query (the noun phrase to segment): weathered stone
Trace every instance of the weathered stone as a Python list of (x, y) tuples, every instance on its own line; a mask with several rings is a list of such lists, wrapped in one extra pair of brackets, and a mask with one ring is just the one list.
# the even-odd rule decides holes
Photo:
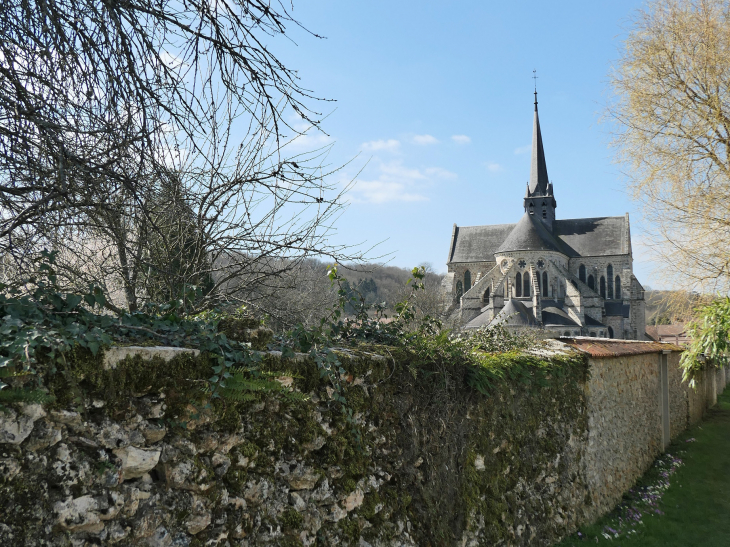
[(203, 514), (191, 515), (185, 522), (185, 526), (188, 531), (192, 536), (197, 534), (209, 526), (211, 522), (211, 513), (205, 513)]
[(265, 480), (261, 480), (256, 482), (250, 481), (245, 485), (243, 492), (244, 499), (251, 504), (258, 505), (267, 499), (269, 491), (269, 483)]
[(301, 512), (305, 510), (307, 506), (306, 503), (300, 495), (296, 492), (291, 492), (289, 495), (290, 500), (290, 504), (299, 512)]
[(217, 476), (223, 476), (227, 472), (231, 465), (231, 459), (224, 455), (219, 453), (215, 453), (211, 458), (211, 462), (214, 467)]
[(130, 446), (112, 451), (121, 461), (121, 466), (122, 476), (124, 480), (140, 477), (154, 468), (158, 463), (161, 452), (158, 448), (149, 450)]
[(31, 451), (36, 451), (53, 446), (62, 440), (62, 433), (60, 429), (53, 428), (46, 421), (38, 421), (35, 425), (31, 433), (24, 443), (24, 448)]
[(31, 433), (33, 429), (35, 420), (30, 416), (24, 413), (17, 414), (14, 410), (10, 409), (0, 413), (0, 444), (5, 443), (15, 445), (22, 443)]
[(68, 500), (64, 502), (57, 502), (54, 506), (53, 510), (56, 515), (56, 521), (63, 529), (73, 532), (85, 531), (97, 533), (104, 529), (104, 524), (101, 520), (98, 512), (98, 504), (96, 499), (90, 495), (86, 495), (81, 497)]
[(310, 490), (314, 488), (321, 476), (314, 469), (302, 466), (299, 466), (295, 471), (286, 476), (286, 479), (290, 487), (294, 490)]
[(173, 538), (172, 536), (165, 527), (159, 526), (154, 532), (151, 536), (146, 539), (146, 544), (150, 547), (167, 547), (171, 546), (173, 542)]
[(59, 411), (50, 411), (50, 417), (52, 421), (58, 423), (66, 425), (75, 428), (81, 427), (83, 424), (80, 413), (66, 410), (61, 410)]
[(4, 482), (10, 481), (19, 473), (21, 469), (20, 462), (13, 458), (0, 458), (0, 478)]
[(364, 499), (364, 492), (358, 487), (344, 499), (343, 504), (346, 511), (349, 512), (356, 508), (361, 506)]
[(165, 426), (147, 423), (142, 427), (141, 431), (145, 439), (148, 444), (153, 444), (158, 442), (164, 438), (167, 432)]

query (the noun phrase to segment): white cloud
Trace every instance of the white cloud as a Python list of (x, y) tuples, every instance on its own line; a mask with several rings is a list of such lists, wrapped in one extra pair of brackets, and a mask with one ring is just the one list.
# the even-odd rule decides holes
[(487, 169), (491, 172), (497, 172), (502, 171), (504, 170), (503, 166), (495, 162), (490, 162), (488, 163), (487, 164)]
[(415, 135), (413, 138), (413, 142), (418, 145), (431, 145), (439, 143), (438, 139), (428, 134), (422, 135)]
[(330, 144), (333, 142), (333, 138), (320, 132), (313, 133), (311, 132), (294, 136), (291, 140), (285, 143), (286, 148), (290, 149), (306, 151), (312, 151), (317, 150)]
[(453, 179), (458, 178), (456, 174), (444, 169), (437, 167), (429, 168), (423, 170), (426, 176), (435, 178), (440, 179)]
[(531, 151), (531, 147), (532, 146), (528, 145), (527, 146), (523, 146), (521, 147), (515, 148), (514, 153), (515, 155), (519, 155), (523, 154), (528, 153)]
[(433, 167), (422, 169), (412, 168), (404, 166), (401, 161), (392, 161), (385, 163), (380, 163), (377, 167), (378, 173), (376, 178), (367, 180), (359, 179), (349, 193), (350, 200), (354, 202), (369, 203), (408, 202), (426, 201), (430, 199), (425, 195), (425, 190), (442, 180), (455, 179), (457, 175), (439, 167)]
[(471, 141), (470, 137), (469, 137), (465, 135), (453, 135), (451, 138), (455, 143), (460, 145), (469, 144)]
[(427, 197), (416, 192), (409, 192), (406, 184), (391, 181), (379, 180), (368, 181), (360, 180), (352, 191), (356, 194), (352, 201), (374, 203), (382, 203), (396, 201), (414, 202), (415, 201), (428, 201)]
[(378, 140), (366, 142), (361, 145), (364, 151), (373, 152), (380, 151), (397, 152), (400, 147), (400, 141), (393, 139), (389, 139), (387, 140)]

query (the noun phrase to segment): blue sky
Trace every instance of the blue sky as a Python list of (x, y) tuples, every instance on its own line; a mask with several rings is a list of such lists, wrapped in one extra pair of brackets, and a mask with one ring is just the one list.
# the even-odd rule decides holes
[(390, 254), (389, 263), (407, 268), (428, 261), (439, 271), (444, 271), (452, 225), (515, 223), (522, 215), (522, 199), (529, 172), (533, 103), (532, 69), (537, 69), (540, 117), (549, 174), (555, 186), (558, 219), (631, 214), (636, 274), (645, 285), (660, 286), (642, 249), (641, 214), (625, 193), (619, 167), (613, 164), (607, 125), (598, 122), (608, 97), (607, 75), (619, 52), (630, 16), (643, 4), (638, 1), (480, 2), (406, 2), (310, 0), (295, 3), (293, 13), (308, 29), (327, 37), (322, 41), (297, 31), (291, 33), (296, 44), (272, 43), (277, 54), (291, 67), (298, 69), (302, 85), (335, 102), (316, 105), (329, 114), (323, 126), (329, 135), (311, 135), (302, 145), (313, 146), (334, 142), (329, 162), (338, 165), (353, 160), (339, 175), (344, 181), (362, 171), (349, 195), (350, 204), (332, 237), (334, 241), (380, 243), (372, 255)]

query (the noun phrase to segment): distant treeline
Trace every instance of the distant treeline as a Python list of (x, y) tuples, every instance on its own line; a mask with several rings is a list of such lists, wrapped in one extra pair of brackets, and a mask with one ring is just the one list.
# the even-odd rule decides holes
[[(309, 259), (302, 262), (295, 268), (288, 272), (276, 290), (263, 292), (251, 298), (253, 311), (265, 316), (269, 324), (276, 329), (283, 329), (299, 323), (312, 324), (329, 313), (337, 301), (337, 287), (332, 286), (327, 273), (332, 264), (314, 259)], [(394, 266), (374, 264), (347, 264), (338, 266), (340, 275), (346, 279), (345, 290), (355, 297), (359, 294), (370, 305), (377, 303), (383, 304), (392, 313), (395, 304), (404, 299), (410, 289), (406, 284), (411, 275), (411, 270)], [(430, 265), (422, 264), (426, 269), (426, 276), (424, 282), (426, 289), (415, 299), (419, 312), (431, 315), (439, 315), (443, 309), (439, 290), (443, 275), (434, 273)], [(346, 313), (354, 313), (353, 306), (347, 306)]]

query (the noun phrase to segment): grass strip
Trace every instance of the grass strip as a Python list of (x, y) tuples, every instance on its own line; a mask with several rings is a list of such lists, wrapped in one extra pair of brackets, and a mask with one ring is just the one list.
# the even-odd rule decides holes
[(718, 404), (709, 410), (704, 421), (681, 434), (655, 462), (652, 467), (625, 496), (617, 508), (594, 524), (582, 528), (578, 533), (560, 542), (559, 547), (575, 547), (589, 544), (608, 545), (619, 547), (664, 547), (681, 546), (730, 547), (730, 388), (718, 398)]

